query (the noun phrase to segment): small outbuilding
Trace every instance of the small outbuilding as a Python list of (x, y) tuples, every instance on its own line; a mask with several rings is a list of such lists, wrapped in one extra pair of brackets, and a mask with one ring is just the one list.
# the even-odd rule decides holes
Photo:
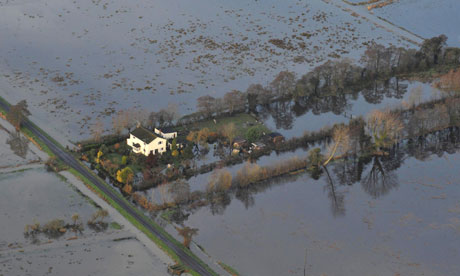
[(265, 148), (267, 146), (263, 143), (259, 142), (253, 142), (255, 143), (251, 143), (251, 150), (261, 150)]
[(283, 135), (277, 132), (273, 132), (267, 135), (267, 140), (271, 142), (276, 144), (285, 141), (285, 139)]
[(234, 139), (233, 143), (233, 147), (236, 148), (242, 148), (246, 146), (247, 144), (247, 140), (242, 138), (238, 138)]
[(156, 128), (154, 129), (155, 133), (156, 134), (165, 139), (173, 139), (177, 137), (177, 131), (169, 127), (164, 127), (160, 128)]

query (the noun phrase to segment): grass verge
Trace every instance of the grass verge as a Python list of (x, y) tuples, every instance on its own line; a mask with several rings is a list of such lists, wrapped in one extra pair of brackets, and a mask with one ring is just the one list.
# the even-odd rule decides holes
[(235, 270), (235, 269), (228, 265), (222, 262), (218, 262), (218, 263), (222, 268), (233, 276), (237, 276), (240, 275), (238, 271)]

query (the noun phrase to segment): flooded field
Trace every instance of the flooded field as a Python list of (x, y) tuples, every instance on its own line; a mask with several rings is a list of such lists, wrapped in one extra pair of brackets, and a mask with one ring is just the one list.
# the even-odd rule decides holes
[[(83, 242), (61, 244), (39, 250), (27, 249), (22, 252), (18, 252), (18, 250), (12, 250), (5, 252), (0, 252), (0, 263), (2, 263), (2, 267), (0, 267), (0, 274), (7, 275), (68, 275), (69, 271), (72, 271), (72, 275), (117, 275), (121, 276), (126, 275), (148, 275), (153, 272), (157, 275), (168, 275), (165, 269), (158, 269), (166, 266), (159, 261), (135, 239), (122, 240), (100, 239), (87, 239)], [(116, 235), (107, 238), (118, 238)]]
[(314, 180), (306, 174), (277, 180), (246, 191), (239, 191), (217, 212), (211, 208), (200, 208), (185, 216), (185, 225), (199, 229), (194, 241), (205, 248), (208, 253), (236, 268), (244, 275), (303, 275), (304, 267), (309, 275), (457, 275), (460, 268), (458, 263), (460, 243), (460, 212), (458, 171), (460, 160), (458, 136), (450, 141), (452, 133), (441, 132), (429, 136), (424, 144), (403, 145), (388, 158), (376, 157), (363, 163), (353, 160), (333, 164), (318, 180)]
[[(177, 240), (192, 241), (191, 250), (211, 266), (222, 260), (243, 275), (459, 275), (460, 269), (460, 157), (459, 98), (453, 91), (454, 73), (426, 83), (399, 79), (393, 76), (430, 79), (433, 73), (458, 66), (456, 52), (435, 44), (417, 51), (424, 38), (447, 34), (449, 46), (460, 46), (459, 3), (455, 0), (400, 0), (381, 8), (370, 9), (356, 0), (216, 1), (202, 0), (140, 1), (114, 0), (0, 0), (0, 96), (13, 104), (27, 98), (32, 121), (64, 146), (90, 137), (92, 124), (102, 123), (105, 134), (113, 131), (112, 116), (122, 109), (144, 114), (165, 109), (182, 116), (197, 112), (197, 98), (206, 95), (214, 96), (212, 109), (203, 100), (200, 112), (179, 122), (207, 119), (198, 123), (216, 128), (212, 132), (189, 138), (184, 148), (174, 146), (164, 158), (138, 159), (123, 142), (106, 145), (93, 144), (83, 160), (104, 178), (108, 167), (114, 187), (125, 187), (123, 196), (137, 203)], [(167, 266), (172, 260), (130, 224), (120, 222), (121, 215), (96, 196), (91, 198), (112, 212), (106, 212), (75, 188), (94, 196), (68, 172), (51, 173), (42, 164), (49, 158), (10, 125), (0, 119), (0, 275), (97, 275), (165, 275)], [(255, 149), (242, 144), (236, 152), (241, 159), (231, 156), (236, 135), (258, 142), (264, 156), (259, 157)], [(310, 136), (305, 135), (339, 123), (351, 122), (349, 126)], [(266, 124), (253, 140), (243, 127), (258, 126)], [(267, 138), (265, 129), (282, 133), (287, 142)], [(231, 125), (240, 111), (247, 112), (235, 132), (231, 133)], [(190, 124), (174, 126), (180, 128), (178, 140), (188, 135)], [(374, 120), (350, 120), (376, 110)], [(238, 107), (238, 94), (225, 94), (236, 89), (245, 92), (252, 84), (252, 91), (242, 95)], [(100, 210), (104, 212), (98, 225), (89, 223)], [(307, 157), (312, 147), (321, 147), (321, 153)], [(221, 131), (224, 125), (220, 115), (231, 121), (226, 131)], [(122, 170), (129, 167), (132, 175), (123, 180)], [(451, 53), (440, 64), (438, 54)], [(189, 175), (195, 175), (187, 180), (171, 181)], [(166, 119), (157, 114), (157, 124)], [(441, 92), (435, 85), (450, 92)]]
[[(106, 225), (102, 227), (90, 227), (86, 223), (98, 209), (93, 203), (78, 192), (68, 183), (64, 181), (59, 177), (40, 168), (0, 174), (0, 187), (2, 191), (0, 195), (0, 220), (3, 224), (0, 228), (0, 275), (64, 275), (70, 270), (76, 275), (145, 275), (154, 271), (156, 275), (166, 275), (166, 264), (138, 241), (132, 233), (125, 230), (119, 230), (118, 224), (113, 225), (113, 221), (110, 217), (105, 219)], [(69, 230), (64, 234), (39, 233), (32, 235), (24, 235), (26, 226), (38, 223), (43, 226), (50, 221), (57, 219), (62, 219), (67, 223), (72, 223), (72, 217), (75, 213), (79, 215), (79, 220), (83, 225), (83, 231), (75, 231)]]
[(407, 0), (403, 1), (396, 1), (392, 4), (379, 9), (374, 9), (373, 12), (377, 15), (390, 21), (399, 26), (400, 26), (425, 38), (436, 36), (440, 34), (445, 34), (450, 38), (446, 43), (450, 46), (460, 46), (460, 32), (457, 27), (460, 23), (458, 15), (460, 5), (458, 1), (454, 0), (441, 0), (437, 1), (423, 0)]
[(188, 114), (195, 109), (195, 99), (203, 95), (221, 96), (232, 89), (245, 90), (252, 83), (268, 84), (281, 70), (290, 70), (300, 75), (305, 73), (314, 66), (327, 60), (342, 57), (359, 58), (368, 43), (374, 41), (385, 45), (414, 46), (397, 35), (380, 28), (326, 1), (319, 0), (304, 2), (291, 0), (282, 2), (270, 0), (250, 2), (245, 1), (210, 3), (206, 0), (194, 1), (139, 1), (134, 5), (128, 1), (18, 1), (0, 1), (0, 35), (9, 39), (2, 40), (0, 70), (2, 96), (13, 103), (25, 98), (29, 100), (33, 118), (49, 132), (76, 141), (88, 136), (88, 127), (97, 117), (106, 122), (106, 129), (110, 127), (110, 115), (123, 108), (142, 108), (151, 111), (166, 107), (169, 102), (177, 104), (182, 115)]
[(38, 154), (37, 156), (38, 149), (25, 137), (21, 134), (16, 131), (11, 125), (4, 120), (0, 119), (0, 150), (1, 154), (0, 165), (0, 169), (4, 169), (17, 166), (40, 162), (42, 160)]
[[(70, 185), (62, 180), (52, 173), (47, 172), (43, 169), (34, 169), (21, 172), (4, 173), (0, 175), (0, 184), (2, 189), (1, 198), (1, 221), (9, 221), (1, 229), (1, 234), (3, 247), (11, 243), (17, 243), (26, 244), (32, 242), (24, 236), (24, 231), (26, 224), (32, 224), (37, 222), (43, 224), (54, 219), (62, 219), (70, 221), (71, 216), (77, 212), (80, 216), (82, 221), (86, 222), (97, 209), (88, 202), (84, 197), (74, 190)], [(47, 241), (47, 236), (38, 236), (39, 240)], [(62, 237), (67, 238), (73, 235), (69, 233)], [(8, 200), (12, 198), (22, 199), (20, 200)], [(42, 201), (46, 199), (46, 204)]]

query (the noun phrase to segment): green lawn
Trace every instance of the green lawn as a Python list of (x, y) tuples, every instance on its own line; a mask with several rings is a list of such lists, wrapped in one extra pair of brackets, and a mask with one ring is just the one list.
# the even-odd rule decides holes
[[(227, 117), (217, 118), (215, 123), (213, 119), (193, 123), (187, 126), (187, 130), (199, 130), (207, 127), (211, 131), (216, 132), (220, 130), (223, 126), (230, 123), (234, 123), (236, 127), (237, 132), (236, 136), (245, 137), (246, 132), (251, 126), (259, 125), (264, 128), (266, 133), (269, 133), (270, 131), (263, 123), (259, 122), (252, 116), (248, 114), (244, 113), (239, 113), (232, 116)], [(185, 127), (178, 127), (178, 131), (185, 130)]]
[(110, 153), (106, 155), (106, 158), (112, 162), (113, 163), (118, 165), (122, 165), (122, 155), (121, 155), (117, 153)]
[[(103, 158), (107, 158), (109, 160), (114, 164), (116, 164), (120, 166), (120, 169), (126, 166), (122, 164), (122, 159), (123, 155), (116, 153), (110, 153), (104, 156), (103, 157)], [(142, 168), (141, 164), (128, 164), (127, 167), (130, 167), (133, 171), (135, 174), (139, 172), (142, 172), (143, 166)]]

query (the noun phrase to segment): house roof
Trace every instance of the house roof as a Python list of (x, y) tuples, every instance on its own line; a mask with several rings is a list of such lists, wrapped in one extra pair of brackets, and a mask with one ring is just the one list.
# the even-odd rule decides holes
[(143, 127), (137, 127), (136, 129), (131, 132), (131, 134), (144, 142), (148, 144), (157, 138), (159, 137), (156, 135), (151, 131)]
[(171, 127), (162, 127), (160, 128), (156, 128), (159, 130), (163, 133), (169, 133), (178, 132), (176, 131)]
[(238, 137), (236, 138), (235, 138), (233, 142), (236, 143), (246, 143), (247, 141), (247, 140), (243, 138)]
[(273, 132), (267, 135), (273, 138), (279, 137), (283, 137), (283, 135), (277, 132)]
[(265, 144), (260, 142), (255, 142), (251, 144), (254, 146), (257, 147), (265, 147)]

